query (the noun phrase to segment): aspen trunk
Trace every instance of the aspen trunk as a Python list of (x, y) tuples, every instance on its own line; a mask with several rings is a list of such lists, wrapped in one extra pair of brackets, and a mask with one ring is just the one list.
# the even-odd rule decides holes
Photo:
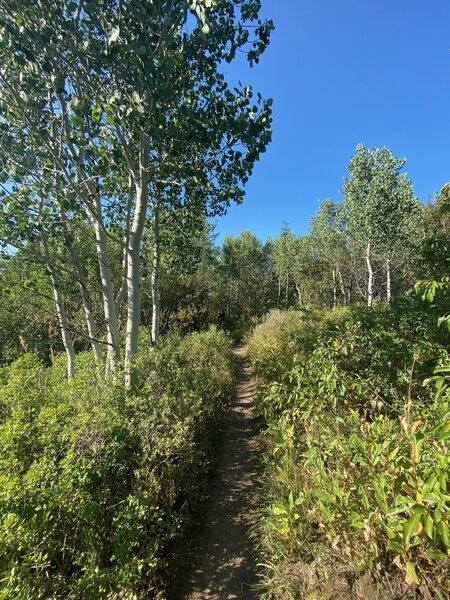
[(125, 217), (125, 229), (123, 237), (122, 268), (122, 281), (115, 300), (117, 316), (119, 315), (122, 302), (127, 291), (128, 267), (128, 248), (130, 232), (130, 220), (131, 206), (135, 193), (135, 187), (133, 179), (131, 175), (129, 175), (129, 185), (127, 203)]
[(141, 134), (139, 156), (139, 178), (136, 182), (136, 203), (133, 221), (130, 233), (128, 248), (128, 255), (127, 280), (128, 284), (127, 295), (128, 300), (126, 333), (125, 360), (126, 377), (125, 383), (128, 388), (135, 386), (137, 373), (134, 367), (133, 362), (138, 352), (139, 346), (139, 335), (141, 304), (141, 285), (140, 281), (141, 253), (141, 245), (148, 205), (148, 161), (149, 145), (148, 138), (145, 134)]
[(390, 257), (386, 260), (386, 290), (387, 302), (390, 303), (392, 299), (391, 278)]
[(343, 280), (341, 272), (339, 266), (337, 268), (337, 273), (339, 278), (340, 288), (341, 294), (343, 299), (343, 303), (346, 304), (347, 297)]
[(333, 291), (333, 310), (337, 308), (337, 295), (336, 276), (336, 270), (334, 267), (332, 271)]
[(298, 297), (299, 305), (300, 308), (304, 307), (303, 306), (303, 301), (300, 287), (296, 282), (295, 285)]
[(159, 203), (156, 199), (154, 210), (153, 221), (153, 234), (154, 238), (153, 255), (153, 260), (151, 282), (152, 304), (152, 316), (151, 339), (153, 345), (157, 345), (159, 337), (160, 323), (160, 310), (159, 287), (160, 261), (160, 242), (159, 219)]
[(287, 274), (286, 282), (285, 299), (286, 304), (286, 308), (288, 308), (289, 300), (289, 274)]
[(90, 342), (96, 362), (102, 362), (102, 355), (99, 342), (98, 343), (96, 326), (92, 309), (92, 302), (88, 292), (86, 280), (83, 273), (82, 266), (77, 256), (71, 251), (71, 259), (74, 271), (78, 280), (83, 307), (85, 315)]
[(78, 282), (87, 325), (88, 333), (96, 362), (102, 362), (102, 355), (97, 336), (96, 326), (92, 310), (92, 302), (88, 292), (86, 280), (81, 263), (75, 251), (72, 235), (65, 217), (64, 212), (61, 212), (61, 218), (66, 234), (66, 240), (73, 269)]
[(112, 279), (112, 272), (109, 260), (106, 235), (105, 233), (100, 201), (97, 194), (94, 199), (96, 214), (90, 216), (95, 238), (96, 251), (99, 268), (101, 282), (103, 306), (107, 335), (107, 357), (106, 374), (116, 371), (118, 367), (117, 360), (119, 356), (119, 336), (117, 316)]
[(366, 254), (366, 263), (368, 272), (367, 293), (367, 306), (371, 308), (373, 301), (373, 283), (374, 279), (373, 272), (370, 255), (371, 245), (370, 240), (367, 245)]
[(68, 328), (68, 319), (61, 290), (48, 249), (47, 239), (44, 233), (41, 233), (41, 237), (47, 271), (51, 281), (53, 293), (56, 312), (57, 315), (63, 343), (67, 356), (67, 376), (69, 380), (73, 378), (75, 373), (75, 362), (76, 358), (72, 336)]

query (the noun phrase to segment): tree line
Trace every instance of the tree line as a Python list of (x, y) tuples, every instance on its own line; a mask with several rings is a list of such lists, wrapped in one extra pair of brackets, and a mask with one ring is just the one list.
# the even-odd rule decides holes
[(285, 222), (279, 236), (262, 243), (248, 230), (239, 236), (225, 238), (219, 262), (227, 280), (226, 301), (228, 314), (243, 317), (246, 321), (253, 315), (261, 315), (270, 308), (306, 308), (311, 307), (334, 308), (358, 303), (372, 306), (374, 302), (393, 303), (413, 289), (416, 282), (430, 278), (441, 279), (448, 274), (449, 231), (448, 216), (450, 189), (448, 184), (442, 186), (442, 191), (424, 206), (415, 195), (412, 183), (403, 170), (406, 163), (405, 158), (397, 158), (389, 148), (371, 149), (359, 144), (349, 162), (347, 175), (344, 181), (342, 201), (326, 199), (320, 203), (316, 214), (311, 218), (307, 235), (296, 236)]
[[(402, 171), (406, 160), (396, 158), (390, 149), (369, 149), (360, 144), (350, 161), (341, 201), (323, 200), (312, 218), (307, 235), (297, 236), (285, 222), (279, 236), (263, 243), (250, 231), (227, 237), (217, 246), (214, 228), (203, 213), (178, 210), (162, 205), (159, 214), (160, 232), (156, 242), (153, 228), (145, 231), (141, 252), (142, 267), (140, 281), (142, 293), (140, 324), (145, 344), (156, 343), (159, 332), (202, 330), (212, 323), (223, 324), (238, 337), (271, 308), (335, 308), (359, 303), (370, 306), (375, 302), (394, 303), (412, 289), (418, 280), (439, 280), (447, 275), (448, 267), (449, 235), (448, 211), (450, 188), (445, 185), (434, 201), (424, 205), (414, 195), (412, 183)], [(102, 323), (101, 302), (92, 303), (90, 295), (99, 294), (101, 282), (97, 280), (97, 259), (86, 223), (79, 222), (75, 231), (76, 244), (69, 235), (53, 245), (51, 258), (45, 263), (30, 241), (3, 264), (4, 293), (1, 309), (9, 317), (2, 320), (3, 362), (8, 361), (25, 349), (33, 349), (50, 361), (54, 350), (62, 349), (64, 329), (55, 322), (54, 306), (61, 324), (60, 305), (66, 309), (65, 324), (73, 339), (74, 348), (84, 348), (89, 340), (97, 359), (101, 358), (101, 345), (88, 321)], [(111, 246), (112, 279), (124, 295), (126, 287), (120, 275), (124, 262), (118, 247)], [(118, 329), (122, 336), (126, 327), (127, 312), (119, 311)], [(64, 300), (59, 303), (51, 299), (49, 289), (53, 286)], [(57, 266), (59, 290), (48, 263)], [(73, 272), (81, 273), (78, 279), (73, 277)]]

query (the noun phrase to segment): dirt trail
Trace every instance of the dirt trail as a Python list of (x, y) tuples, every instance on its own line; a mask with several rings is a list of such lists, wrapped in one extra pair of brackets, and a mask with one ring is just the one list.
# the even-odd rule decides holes
[(254, 390), (254, 385), (245, 349), (241, 347), (234, 350), (237, 367), (234, 400), (227, 411), (219, 445), (219, 455), (217, 471), (209, 499), (203, 510), (195, 538), (189, 545), (189, 558), (178, 560), (173, 581), (166, 593), (167, 600), (251, 599), (257, 598), (251, 586), (257, 582), (256, 567), (250, 535), (250, 530), (256, 519), (256, 496), (258, 476), (258, 459), (260, 448), (252, 405)]

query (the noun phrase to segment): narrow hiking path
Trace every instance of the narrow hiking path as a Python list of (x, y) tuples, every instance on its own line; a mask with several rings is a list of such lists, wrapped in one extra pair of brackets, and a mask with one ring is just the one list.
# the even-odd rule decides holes
[(247, 599), (256, 598), (252, 587), (257, 581), (256, 566), (250, 534), (256, 518), (256, 504), (260, 442), (253, 412), (253, 399), (255, 388), (245, 348), (239, 347), (234, 350), (236, 365), (236, 381), (234, 397), (226, 413), (219, 443), (217, 470), (208, 501), (205, 505), (195, 533), (184, 558), (180, 558), (175, 566), (173, 580), (167, 591), (166, 600)]

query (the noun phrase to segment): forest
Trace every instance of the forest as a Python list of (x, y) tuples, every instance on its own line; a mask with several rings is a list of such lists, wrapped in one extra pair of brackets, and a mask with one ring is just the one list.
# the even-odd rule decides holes
[[(232, 205), (244, 203), (247, 183), (273, 138), (273, 101), (249, 85), (228, 81), (225, 67), (243, 56), (250, 69), (259, 63), (270, 43), (275, 23), (263, 17), (260, 0), (1, 0), (0, 15), (0, 600), (243, 598), (290, 600), (379, 599), (450, 600), (450, 183), (440, 182), (440, 190), (424, 204), (417, 196), (404, 159), (389, 148), (357, 144), (348, 162), (339, 199), (324, 198), (300, 236), (286, 220), (276, 236), (262, 240), (244, 223), (240, 234), (218, 237), (217, 224)], [(192, 550), (188, 537), (214, 540)], [(223, 533), (237, 521), (239, 533)]]

